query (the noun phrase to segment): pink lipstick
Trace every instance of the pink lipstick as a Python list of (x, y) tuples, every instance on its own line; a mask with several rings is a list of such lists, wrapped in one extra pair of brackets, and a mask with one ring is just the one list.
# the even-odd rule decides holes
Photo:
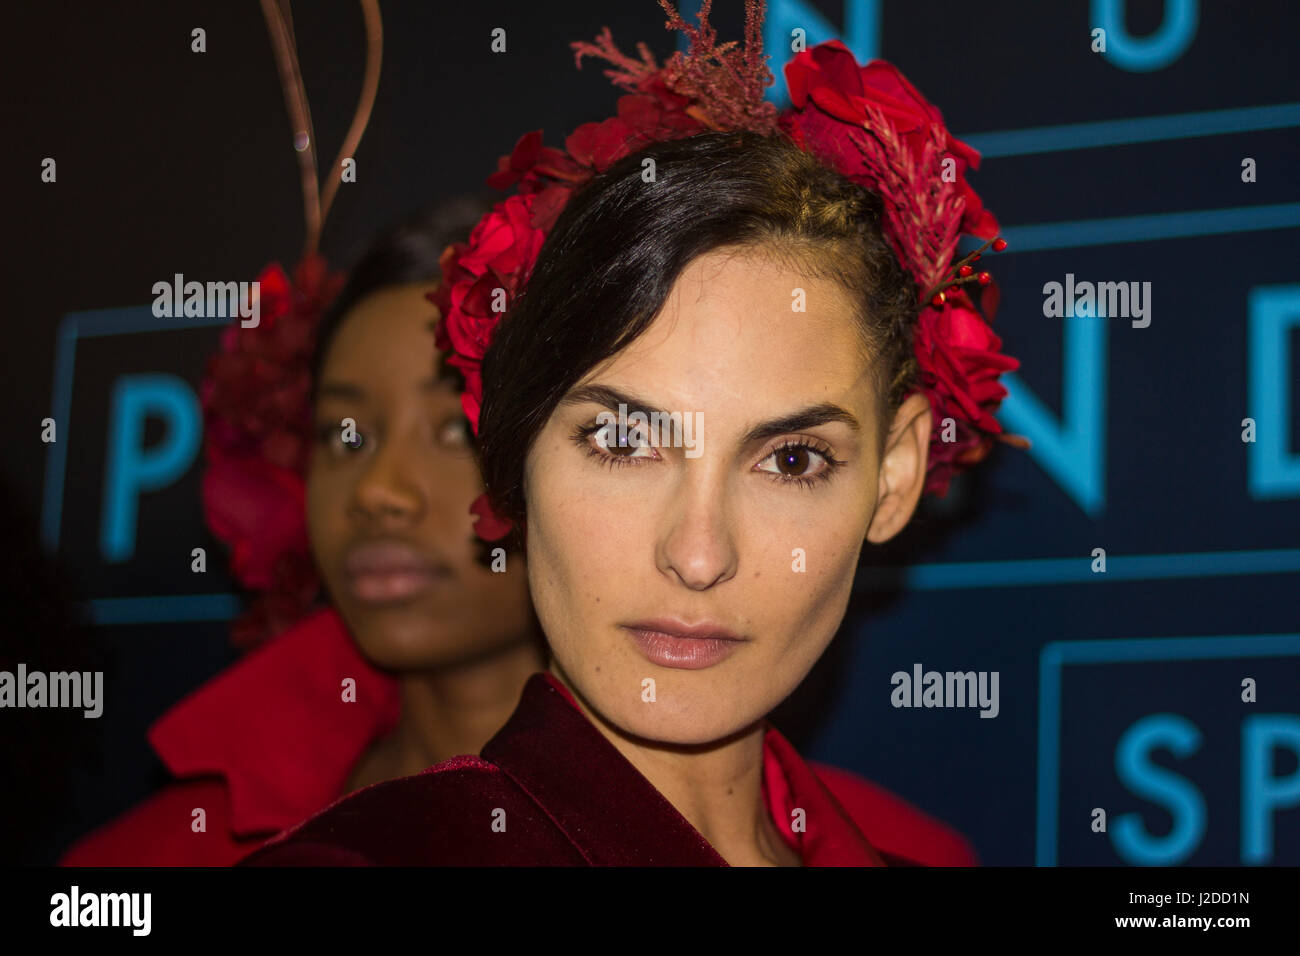
[(637, 621), (623, 626), (646, 658), (657, 665), (680, 669), (701, 669), (716, 665), (727, 658), (745, 643), (745, 639), (720, 627), (707, 624), (689, 626), (667, 620)]
[(411, 546), (395, 541), (378, 541), (359, 545), (348, 552), (343, 568), (349, 590), (356, 599), (369, 603), (389, 603), (405, 601), (418, 597), (440, 582), (451, 578), (450, 569), (429, 559)]

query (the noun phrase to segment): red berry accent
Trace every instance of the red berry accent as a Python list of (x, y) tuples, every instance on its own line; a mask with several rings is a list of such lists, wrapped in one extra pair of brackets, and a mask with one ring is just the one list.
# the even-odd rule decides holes
[(971, 261), (978, 261), (981, 257), (981, 253), (976, 253), (971, 256)]
[(1001, 238), (997, 238), (993, 243), (992, 248), (999, 253), (1007, 248), (1007, 242)]
[(931, 300), (931, 304), (936, 307), (942, 306), (946, 300), (944, 293), (941, 291), (933, 296)]
[(962, 277), (966, 277), (970, 275), (974, 271), (970, 265), (962, 265), (959, 269), (959, 275)]
[(989, 284), (991, 280), (991, 276), (989, 272), (985, 271), (980, 273), (977, 278), (980, 285), (984, 285), (985, 286)]

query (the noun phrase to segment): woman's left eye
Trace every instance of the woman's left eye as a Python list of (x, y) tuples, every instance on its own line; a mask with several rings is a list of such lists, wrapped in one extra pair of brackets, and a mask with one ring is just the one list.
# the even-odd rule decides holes
[(790, 443), (776, 449), (757, 466), (757, 470), (777, 475), (784, 479), (797, 481), (828, 477), (831, 470), (838, 462), (826, 451), (821, 451), (806, 443)]

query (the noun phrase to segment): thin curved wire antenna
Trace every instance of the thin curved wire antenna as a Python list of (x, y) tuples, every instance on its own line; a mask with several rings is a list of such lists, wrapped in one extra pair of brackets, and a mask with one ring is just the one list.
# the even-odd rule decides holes
[(375, 100), (381, 72), (383, 44), (383, 29), (377, 0), (360, 0), (365, 23), (367, 42), (365, 69), (361, 91), (352, 123), (326, 180), (321, 206), (321, 221), (327, 218), (334, 199), (342, 180), (342, 163), (345, 158), (353, 157), (367, 126)]
[(382, 23), (377, 0), (360, 0), (367, 37), (366, 63), (361, 92), (351, 125), (328, 177), (323, 197), (320, 190), (314, 129), (299, 63), (288, 0), (260, 0), (277, 63), (286, 107), (294, 133), (294, 146), (298, 159), (303, 200), (305, 228), (303, 257), (310, 256), (317, 251), (324, 223), (342, 180), (341, 161), (354, 155), (368, 123), (376, 96), (382, 60)]

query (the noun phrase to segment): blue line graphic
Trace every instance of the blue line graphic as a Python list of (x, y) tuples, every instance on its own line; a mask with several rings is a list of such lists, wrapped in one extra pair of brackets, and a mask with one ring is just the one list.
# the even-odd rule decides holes
[(964, 141), (979, 151), (984, 159), (1029, 155), (1163, 141), (1177, 139), (1281, 129), (1300, 126), (1300, 103), (1281, 104), (1166, 115), (1045, 126), (980, 133), (962, 137)]
[[(1300, 202), (1219, 209), (1201, 210), (1037, 224), (1027, 224), (1007, 228), (1001, 233), (1009, 243), (1009, 251), (1025, 252), (1122, 243), (1173, 239), (1300, 226)], [(963, 248), (978, 246), (978, 241), (963, 240)]]
[(91, 624), (104, 625), (207, 621), (220, 621), (233, 619), (241, 610), (241, 602), (235, 594), (197, 594), (146, 597), (99, 599), (88, 602)]
[(1108, 554), (1105, 573), (1094, 573), (1091, 569), (1092, 557), (1088, 553), (1076, 557), (976, 562), (919, 564), (895, 569), (867, 568), (859, 572), (857, 588), (897, 587), (921, 591), (992, 587), (1007, 587), (1124, 581), (1300, 572), (1300, 549), (1261, 550), (1137, 555)]

